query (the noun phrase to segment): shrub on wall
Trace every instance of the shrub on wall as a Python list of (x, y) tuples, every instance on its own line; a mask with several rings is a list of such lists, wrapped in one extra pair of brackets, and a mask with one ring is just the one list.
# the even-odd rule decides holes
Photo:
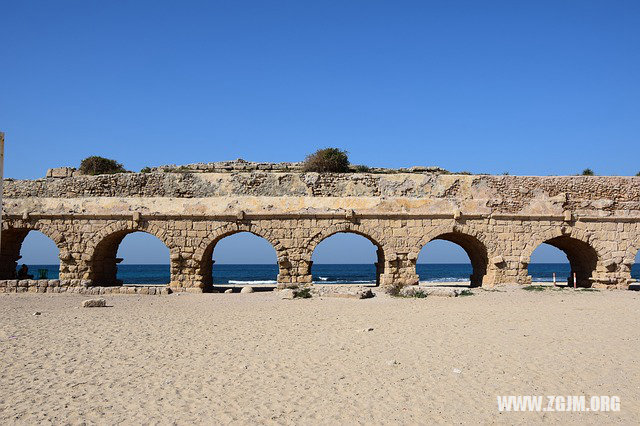
[(595, 175), (594, 171), (589, 168), (582, 170), (582, 175), (585, 176), (593, 176)]
[(371, 168), (369, 166), (363, 165), (356, 165), (354, 169), (356, 171), (354, 172), (363, 173), (369, 173), (371, 172)]
[(112, 174), (119, 173), (124, 173), (128, 172), (124, 169), (123, 165), (114, 160), (105, 158), (98, 156), (90, 156), (81, 161), (80, 168), (80, 173), (87, 175)]
[(334, 173), (344, 173), (349, 172), (349, 167), (348, 152), (336, 148), (327, 148), (319, 150), (314, 153), (307, 156), (303, 165), (303, 170), (306, 172)]

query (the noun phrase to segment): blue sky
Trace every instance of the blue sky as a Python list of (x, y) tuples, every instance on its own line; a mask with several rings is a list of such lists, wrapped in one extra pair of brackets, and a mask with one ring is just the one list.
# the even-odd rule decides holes
[(132, 170), (155, 165), (241, 158), (257, 161), (296, 161), (320, 147), (335, 146), (348, 150), (353, 163), (392, 167), (433, 164), (455, 171), (522, 174), (574, 174), (589, 166), (599, 174), (631, 175), (640, 171), (640, 80), (640, 1), (333, 1), (311, 2), (289, 1), (108, 1), (0, 1), (0, 56), (4, 60), (0, 72), (0, 129), (6, 132), (6, 176), (16, 178), (42, 178), (47, 168), (64, 165), (77, 166), (82, 158), (96, 154), (116, 159)]

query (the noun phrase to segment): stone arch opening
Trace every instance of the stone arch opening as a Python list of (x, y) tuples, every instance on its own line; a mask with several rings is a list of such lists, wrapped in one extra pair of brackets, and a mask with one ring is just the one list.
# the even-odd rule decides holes
[(531, 255), (527, 271), (532, 282), (553, 282), (554, 273), (557, 280), (563, 281), (565, 277), (569, 277), (571, 268), (566, 253), (558, 248), (546, 243), (542, 243), (535, 249)]
[(459, 245), (446, 240), (433, 240), (423, 246), (418, 255), (416, 266), (416, 271), (419, 277), (420, 282), (432, 284), (444, 284), (452, 282), (457, 282), (468, 281), (469, 277), (472, 273), (472, 267), (470, 259), (466, 251)]
[(313, 247), (309, 269), (313, 282), (319, 284), (380, 284), (381, 276), (384, 272), (385, 256), (382, 246), (366, 234), (349, 230), (342, 230), (323, 237)]
[(432, 241), (447, 241), (461, 247), (466, 254), (471, 264), (471, 274), (469, 277), (470, 287), (476, 287), (481, 286), (484, 278), (487, 273), (488, 263), (488, 253), (484, 244), (477, 238), (471, 235), (459, 232), (447, 232), (430, 239), (420, 250), (421, 253), (428, 245)]
[(232, 284), (236, 285), (275, 284), (280, 272), (281, 261), (273, 244), (266, 238), (256, 232), (245, 230), (233, 230), (218, 237), (208, 244), (204, 251), (199, 267), (199, 275), (201, 275), (205, 291), (210, 290), (215, 285)]
[[(28, 275), (33, 279), (54, 279), (58, 278), (60, 267), (59, 256), (60, 250), (57, 244), (49, 237), (40, 231), (32, 229), (22, 229), (10, 228), (2, 231), (0, 253), (0, 279), (10, 279), (27, 278), (18, 276), (18, 270), (24, 263), (28, 268)], [(23, 258), (25, 246), (32, 249), (27, 256)], [(55, 263), (57, 266), (54, 271), (47, 267)]]
[[(168, 284), (172, 273), (171, 268), (169, 250), (161, 240), (152, 234), (144, 231), (125, 229), (110, 234), (101, 240), (96, 246), (93, 252), (90, 277), (95, 286), (115, 286), (122, 285), (124, 281), (129, 284)], [(121, 271), (117, 266), (126, 259), (127, 261)], [(131, 241), (132, 248), (126, 247)]]
[[(587, 243), (579, 239), (568, 236), (559, 236), (546, 240), (541, 245), (546, 244), (560, 250), (565, 254), (569, 264), (569, 273), (567, 279), (567, 284), (572, 287), (574, 283), (573, 275), (576, 274), (576, 285), (580, 287), (591, 287), (591, 279), (596, 269), (598, 260), (598, 255), (595, 249)], [(531, 260), (531, 254), (527, 267), (529, 267)]]

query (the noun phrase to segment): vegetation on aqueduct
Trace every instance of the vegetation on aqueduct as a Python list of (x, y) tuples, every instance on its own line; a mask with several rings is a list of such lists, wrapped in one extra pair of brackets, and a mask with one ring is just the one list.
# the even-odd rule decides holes
[(80, 173), (87, 175), (93, 175), (108, 174), (123, 173), (127, 173), (122, 164), (114, 160), (98, 156), (90, 156), (81, 161), (80, 168)]

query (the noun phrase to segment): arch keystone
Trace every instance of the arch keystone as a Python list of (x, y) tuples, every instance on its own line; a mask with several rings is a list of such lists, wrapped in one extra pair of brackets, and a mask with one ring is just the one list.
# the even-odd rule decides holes
[(351, 209), (352, 210), (348, 210), (345, 214), (345, 218), (350, 221), (354, 222), (356, 218), (356, 214), (355, 211)]
[(565, 222), (569, 222), (573, 221), (573, 215), (572, 211), (568, 210), (567, 210), (563, 212), (563, 219)]

